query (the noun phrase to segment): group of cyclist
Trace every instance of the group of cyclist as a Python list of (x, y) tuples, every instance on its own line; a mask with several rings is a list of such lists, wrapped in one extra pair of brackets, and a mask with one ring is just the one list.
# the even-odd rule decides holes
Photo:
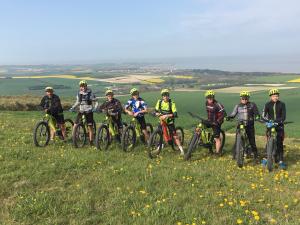
[[(278, 155), (275, 160), (279, 164), (280, 168), (285, 169), (286, 165), (283, 161), (284, 122), (286, 118), (286, 113), (285, 104), (279, 100), (279, 89), (270, 89), (269, 94), (270, 99), (265, 105), (261, 115), (256, 104), (250, 101), (250, 94), (247, 90), (240, 93), (240, 102), (234, 108), (232, 112), (228, 116), (223, 105), (217, 101), (213, 90), (206, 90), (205, 95), (206, 101), (205, 105), (207, 113), (207, 122), (212, 129), (216, 148), (215, 154), (221, 155), (221, 141), (220, 137), (221, 127), (224, 121), (232, 119), (236, 117), (238, 121), (247, 121), (246, 131), (254, 158), (258, 159), (258, 153), (255, 140), (255, 128), (254, 126), (255, 120), (262, 119), (279, 123), (276, 128), (277, 134), (277, 145)], [(88, 128), (90, 145), (94, 144), (93, 127), (93, 113), (98, 112), (104, 112), (109, 113), (112, 118), (113, 123), (117, 125), (120, 134), (123, 128), (122, 117), (122, 113), (125, 113), (136, 118), (147, 141), (149, 140), (149, 134), (146, 129), (145, 115), (148, 111), (148, 106), (144, 99), (140, 97), (139, 89), (134, 88), (130, 90), (131, 97), (123, 107), (119, 100), (114, 97), (114, 91), (109, 89), (105, 92), (106, 100), (100, 106), (97, 99), (85, 80), (79, 81), (79, 90), (76, 97), (76, 101), (70, 109), (73, 112), (78, 106), (79, 108), (74, 127), (80, 120), (83, 113), (86, 117)], [(170, 93), (169, 89), (162, 89), (161, 94), (161, 99), (158, 100), (155, 107), (155, 115), (167, 123), (168, 130), (169, 134), (173, 136), (175, 143), (178, 147), (181, 155), (184, 155), (184, 150), (176, 133), (175, 126), (175, 118), (178, 116), (175, 102), (170, 97)], [(45, 87), (45, 95), (41, 101), (41, 106), (46, 113), (50, 114), (55, 118), (61, 129), (63, 138), (66, 138), (63, 110), (59, 97), (55, 95), (52, 87)], [(50, 135), (50, 139), (54, 140), (55, 131), (51, 131)], [(262, 164), (267, 165), (267, 160), (263, 157)]]

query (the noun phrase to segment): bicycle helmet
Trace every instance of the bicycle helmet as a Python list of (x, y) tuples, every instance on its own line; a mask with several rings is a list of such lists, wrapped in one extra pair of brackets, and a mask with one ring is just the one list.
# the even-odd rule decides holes
[(205, 97), (208, 98), (214, 98), (215, 96), (215, 92), (212, 90), (207, 90), (205, 93)]
[(240, 92), (240, 97), (245, 97), (249, 98), (250, 96), (250, 92), (245, 90)]
[(131, 95), (136, 94), (140, 93), (139, 92), (137, 88), (132, 88), (130, 91), (130, 93)]
[(79, 86), (87, 86), (87, 81), (86, 80), (82, 80), (79, 82)]
[(105, 93), (106, 97), (108, 95), (113, 95), (113, 93), (114, 95), (113, 90), (109, 89), (108, 90), (107, 89)]
[(48, 91), (52, 91), (53, 92), (54, 91), (53, 87), (46, 87), (45, 89), (46, 93)]
[(270, 89), (269, 92), (269, 96), (275, 95), (279, 95), (279, 90), (277, 89)]
[(167, 96), (170, 94), (169, 89), (162, 89), (161, 91), (161, 95), (164, 96), (168, 95)]

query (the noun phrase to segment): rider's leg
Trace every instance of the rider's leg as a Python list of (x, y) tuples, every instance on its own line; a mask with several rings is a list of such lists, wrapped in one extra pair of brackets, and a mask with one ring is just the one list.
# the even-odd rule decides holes
[(174, 123), (170, 124), (169, 123), (168, 127), (170, 135), (170, 136), (172, 135), (174, 139), (175, 143), (178, 147), (180, 151), (180, 154), (183, 155), (184, 155), (184, 151), (178, 136), (176, 132), (175, 125)]
[(140, 125), (142, 131), (144, 135), (146, 143), (149, 139), (149, 135), (147, 130), (145, 129), (147, 128), (146, 125), (145, 117), (143, 116), (141, 117), (137, 117), (137, 120)]
[(88, 125), (88, 130), (90, 143), (91, 142), (93, 141), (93, 125)]
[(246, 133), (248, 137), (249, 141), (249, 143), (251, 147), (254, 157), (255, 158), (257, 158), (258, 154), (258, 152), (255, 139), (255, 130), (254, 125), (251, 124), (246, 127)]
[(59, 114), (55, 117), (57, 122), (57, 123), (59, 126), (60, 127), (63, 138), (65, 139), (66, 135), (66, 131), (64, 119), (64, 115), (63, 114)]
[(120, 143), (121, 140), (121, 136), (123, 131), (123, 125), (122, 121), (121, 116), (117, 116), (119, 117), (116, 117), (114, 121), (116, 122), (118, 129), (118, 135), (116, 137)]
[(220, 137), (221, 128), (220, 125), (216, 125), (218, 126), (212, 126), (215, 143), (216, 149), (216, 153), (219, 154), (221, 153), (221, 143), (222, 145)]
[(55, 136), (56, 129), (56, 125), (53, 118), (50, 118), (49, 122), (50, 132), (50, 140), (54, 140)]
[(93, 122), (94, 122), (93, 117), (93, 112), (88, 112), (90, 113), (86, 113), (86, 121), (88, 125), (89, 140), (91, 145), (93, 144), (94, 135), (94, 131)]

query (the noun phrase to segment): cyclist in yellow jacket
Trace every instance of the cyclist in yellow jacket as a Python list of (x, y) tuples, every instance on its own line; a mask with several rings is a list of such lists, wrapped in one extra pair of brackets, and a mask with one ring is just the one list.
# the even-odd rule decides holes
[[(158, 100), (155, 109), (156, 115), (159, 116), (160, 120), (166, 122), (169, 132), (170, 136), (174, 136), (175, 143), (178, 147), (180, 149), (181, 155), (184, 155), (184, 151), (177, 134), (176, 132), (175, 125), (175, 119), (177, 116), (177, 111), (176, 106), (174, 101), (170, 99), (170, 92), (168, 89), (164, 89), (161, 91), (162, 99)], [(167, 138), (169, 142), (172, 141), (169, 137)]]

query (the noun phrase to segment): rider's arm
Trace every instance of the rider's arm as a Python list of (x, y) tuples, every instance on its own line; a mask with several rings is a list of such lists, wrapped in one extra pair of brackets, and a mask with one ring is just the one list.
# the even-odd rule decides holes
[(282, 105), (281, 110), (281, 117), (277, 118), (276, 121), (276, 122), (281, 123), (283, 123), (286, 119), (286, 109), (285, 104), (281, 102)]
[(132, 101), (130, 100), (128, 100), (124, 107), (124, 111), (127, 113), (131, 111), (127, 109), (131, 106)]
[(39, 105), (43, 110), (46, 109), (45, 96), (41, 99), (40, 105)]
[(118, 100), (117, 99), (116, 105), (116, 109), (115, 109), (118, 113), (122, 113), (123, 112), (123, 108), (122, 103)]
[(178, 117), (176, 106), (175, 102), (172, 102), (172, 110), (173, 114), (172, 117)]
[(74, 109), (78, 106), (80, 105), (79, 96), (78, 94), (76, 97), (76, 102), (75, 103), (72, 107), (72, 109)]
[(141, 109), (140, 113), (147, 113), (147, 111), (148, 111), (146, 102), (143, 100), (141, 102), (142, 111)]
[(269, 115), (268, 104), (269, 103), (265, 104), (264, 109), (263, 109), (261, 117), (265, 120), (269, 120), (268, 115)]
[(99, 104), (97, 99), (95, 95), (96, 94), (91, 94), (91, 99), (94, 103), (94, 110), (97, 110)]
[(227, 117), (230, 118), (235, 118), (236, 114), (237, 116), (238, 110), (238, 105), (236, 105), (233, 110), (232, 113)]
[(217, 108), (218, 112), (216, 112), (220, 115), (218, 119), (217, 120), (217, 121), (219, 124), (223, 122), (221, 121), (223, 121), (226, 114), (226, 112), (224, 106), (219, 103), (218, 104), (218, 110)]
[(254, 117), (255, 119), (259, 119), (260, 118), (260, 114), (257, 106), (255, 103), (251, 103), (253, 104), (253, 109)]

